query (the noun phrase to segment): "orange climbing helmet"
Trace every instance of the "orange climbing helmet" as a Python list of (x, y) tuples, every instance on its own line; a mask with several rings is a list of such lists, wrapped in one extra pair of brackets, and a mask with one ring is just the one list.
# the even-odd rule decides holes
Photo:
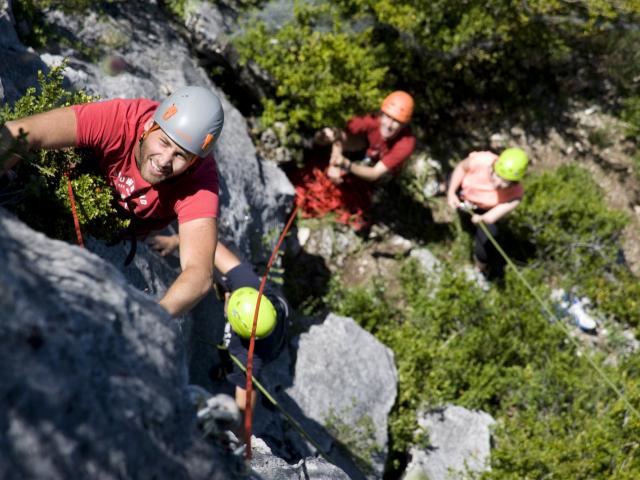
[(390, 117), (402, 123), (408, 123), (411, 119), (414, 107), (414, 101), (411, 95), (406, 92), (398, 90), (391, 93), (383, 100), (381, 107), (381, 111)]

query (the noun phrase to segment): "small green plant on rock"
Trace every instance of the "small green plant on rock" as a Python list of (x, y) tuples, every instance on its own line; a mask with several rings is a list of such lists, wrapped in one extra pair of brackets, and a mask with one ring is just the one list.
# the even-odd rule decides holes
[[(102, 239), (108, 239), (128, 225), (129, 220), (117, 213), (111, 189), (98, 171), (95, 160), (88, 158), (86, 152), (79, 153), (75, 148), (32, 152), (23, 152), (24, 160), (16, 167), (17, 179), (7, 187), (10, 195), (21, 197), (20, 202), (6, 205), (33, 228), (41, 231), (54, 238), (72, 241), (75, 236), (68, 192), (68, 179), (71, 180), (77, 208), (77, 212), (82, 231)], [(53, 68), (48, 74), (38, 73), (39, 88), (30, 88), (12, 107), (5, 105), (0, 112), (0, 123), (62, 107), (94, 100), (83, 92), (70, 92), (63, 87), (64, 64)]]
[[(372, 460), (376, 457), (380, 457), (382, 453), (380, 446), (376, 443), (375, 436), (375, 426), (371, 417), (367, 415), (363, 415), (358, 418), (354, 425), (347, 424), (333, 408), (331, 408), (325, 418), (325, 425), (328, 430), (348, 451), (353, 457), (361, 471), (366, 474), (373, 472)], [(351, 407), (346, 408), (344, 413), (349, 414), (356, 406), (356, 400), (353, 398)]]

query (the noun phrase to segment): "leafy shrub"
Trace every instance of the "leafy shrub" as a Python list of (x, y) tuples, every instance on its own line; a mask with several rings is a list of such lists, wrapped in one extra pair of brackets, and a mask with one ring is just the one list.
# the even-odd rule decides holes
[[(95, 163), (81, 155), (74, 149), (62, 149), (60, 150), (43, 150), (32, 153), (25, 153), (26, 160), (17, 167), (18, 179), (8, 187), (14, 196), (20, 196), (21, 200), (14, 205), (8, 205), (19, 217), (33, 228), (42, 231), (51, 237), (68, 240), (74, 240), (75, 236), (68, 195), (67, 178), (71, 179), (77, 207), (78, 216), (83, 232), (100, 238), (109, 239), (128, 224), (128, 219), (119, 216), (114, 206), (111, 189), (97, 170)], [(78, 103), (85, 103), (93, 99), (82, 92), (70, 92), (63, 87), (63, 72), (65, 65), (52, 68), (48, 75), (38, 72), (39, 90), (31, 87), (12, 107), (5, 105), (0, 112), (0, 123)]]
[[(637, 138), (640, 133), (640, 96), (632, 96), (623, 100), (622, 118), (627, 122), (627, 135), (633, 138)], [(640, 178), (640, 174), (637, 173), (639, 179)]]
[(509, 229), (521, 239), (529, 242), (535, 246), (537, 258), (556, 263), (561, 268), (579, 269), (596, 262), (598, 266), (615, 263), (618, 256), (619, 247), (617, 239), (627, 221), (626, 213), (607, 208), (604, 204), (602, 192), (587, 171), (571, 163), (532, 177), (526, 183), (526, 192), (522, 202), (516, 210), (509, 218)]
[(332, 279), (326, 301), (332, 305), (337, 307), (336, 313), (353, 318), (364, 328), (373, 333), (386, 324), (393, 321), (397, 314), (397, 310), (391, 306), (389, 302), (385, 299), (384, 290), (384, 285), (379, 281), (374, 281), (372, 286), (368, 288), (359, 287), (345, 290), (339, 281)]
[(313, 6), (296, 2), (294, 12), (294, 19), (275, 31), (271, 31), (264, 22), (257, 21), (250, 25), (245, 35), (235, 40), (243, 62), (254, 61), (272, 76), (275, 86), (275, 96), (263, 100), (262, 124), (267, 127), (278, 121), (286, 123), (291, 131), (314, 129), (328, 125), (340, 125), (355, 113), (359, 114), (377, 108), (383, 96), (382, 85), (387, 69), (378, 63), (379, 49), (371, 46), (371, 28), (358, 31), (348, 30), (329, 5)]
[(640, 290), (637, 280), (620, 261), (620, 246), (617, 239), (629, 219), (626, 213), (608, 208), (603, 201), (604, 196), (587, 171), (575, 165), (564, 165), (553, 171), (548, 171), (530, 178), (527, 182), (523, 202), (509, 218), (509, 228), (516, 239), (534, 246), (534, 258), (546, 269), (550, 277), (555, 274), (567, 288), (578, 288), (581, 293), (592, 299), (601, 312), (613, 316), (616, 320), (631, 325), (640, 325), (640, 311), (637, 300)]
[[(394, 351), (399, 375), (398, 399), (389, 420), (391, 457), (386, 478), (397, 478), (409, 446), (420, 442), (416, 414), (423, 409), (450, 403), (488, 412), (497, 420), (491, 470), (482, 478), (539, 478), (545, 476), (564, 478), (605, 478), (618, 475), (622, 478), (632, 478), (640, 473), (640, 444), (637, 439), (640, 420), (583, 357), (588, 355), (636, 408), (640, 405), (639, 361), (636, 355), (620, 358), (617, 365), (605, 364), (605, 357), (585, 346), (581, 355), (566, 336), (565, 329), (546, 319), (540, 306), (511, 271), (507, 271), (503, 286), (484, 293), (465, 278), (446, 269), (437, 283), (426, 283), (416, 263), (411, 261), (404, 266), (400, 279), (404, 301), (409, 307), (396, 311), (391, 321), (376, 325), (376, 336)], [(331, 305), (332, 310), (346, 308), (355, 319), (359, 320), (358, 304), (376, 305), (370, 290), (368, 299), (353, 301), (353, 292), (343, 288), (342, 296), (332, 299), (345, 302)], [(548, 298), (547, 268), (522, 271), (540, 298)], [(379, 296), (375, 315), (366, 311), (365, 318), (383, 314), (389, 308)], [(354, 298), (365, 295), (360, 290)]]

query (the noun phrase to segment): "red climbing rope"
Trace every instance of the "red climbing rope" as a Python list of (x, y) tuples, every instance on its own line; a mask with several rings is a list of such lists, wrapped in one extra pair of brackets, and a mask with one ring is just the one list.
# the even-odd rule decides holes
[(75, 199), (73, 192), (72, 184), (68, 173), (64, 173), (67, 178), (68, 186), (68, 193), (74, 224), (76, 234), (79, 245), (84, 249), (84, 244), (79, 221), (76, 208)]
[(252, 408), (251, 401), (253, 384), (252, 383), (252, 371), (253, 355), (255, 344), (255, 339), (259, 309), (268, 274), (282, 243), (296, 216), (298, 208), (297, 204), (293, 210), (284, 229), (283, 230), (267, 264), (266, 270), (262, 278), (259, 290), (254, 314), (253, 323), (247, 359), (246, 374), (246, 396), (244, 426), (245, 434), (245, 457), (250, 460), (251, 456), (252, 417)]

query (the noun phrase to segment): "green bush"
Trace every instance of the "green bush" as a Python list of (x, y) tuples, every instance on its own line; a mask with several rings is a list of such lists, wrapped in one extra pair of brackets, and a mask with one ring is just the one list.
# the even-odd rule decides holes
[(603, 314), (611, 315), (617, 321), (635, 326), (640, 324), (640, 308), (637, 300), (640, 293), (640, 285), (637, 280), (620, 261), (620, 246), (618, 239), (628, 220), (628, 215), (621, 211), (610, 209), (605, 205), (603, 192), (595, 183), (587, 171), (575, 165), (564, 165), (555, 170), (536, 175), (526, 181), (524, 200), (508, 219), (508, 229), (516, 242), (525, 242), (534, 248), (533, 256), (541, 267), (547, 269), (548, 279), (558, 278), (557, 283), (567, 288), (577, 288), (580, 293), (588, 296)]
[(367, 28), (359, 31), (349, 30), (328, 5), (314, 6), (295, 2), (294, 19), (275, 31), (271, 31), (264, 22), (257, 21), (250, 25), (245, 35), (235, 40), (243, 62), (253, 60), (270, 74), (273, 79), (275, 90), (273, 97), (263, 99), (262, 123), (265, 128), (280, 120), (289, 126), (288, 131), (310, 130), (329, 125), (341, 125), (355, 113), (361, 114), (377, 108), (384, 95), (382, 87), (386, 70), (378, 61), (379, 49), (371, 46), (371, 29)]
[(501, 116), (517, 112), (526, 118), (537, 119), (551, 105), (562, 106), (570, 94), (600, 99), (611, 82), (625, 98), (640, 67), (634, 47), (638, 35), (631, 28), (619, 28), (620, 24), (632, 25), (637, 22), (640, 6), (632, 0), (613, 3), (599, 0), (576, 2), (553, 1), (471, 0), (460, 2), (436, 2), (425, 0), (333, 0), (315, 8), (296, 1), (296, 18), (276, 32), (268, 30), (264, 24), (254, 26), (238, 43), (244, 60), (253, 59), (273, 77), (276, 92), (264, 101), (263, 119), (268, 124), (280, 119), (305, 128), (337, 123), (349, 113), (360, 113), (376, 107), (384, 92), (399, 88), (408, 90), (416, 97), (415, 126), (450, 130), (451, 125), (442, 121), (455, 115), (465, 101), (488, 100)]
[[(540, 478), (547, 476), (562, 478), (632, 478), (640, 473), (640, 444), (638, 434), (640, 420), (583, 357), (588, 355), (636, 408), (640, 406), (639, 361), (637, 355), (619, 357), (618, 364), (606, 363), (604, 355), (584, 345), (579, 353), (560, 325), (551, 322), (523, 284), (511, 271), (507, 271), (502, 287), (493, 287), (487, 294), (461, 276), (445, 268), (439, 283), (426, 282), (416, 262), (410, 261), (403, 268), (400, 279), (403, 301), (408, 307), (396, 311), (390, 319), (386, 313), (392, 307), (372, 289), (352, 291), (342, 288), (340, 296), (332, 296), (331, 308), (348, 314), (364, 325), (376, 325), (376, 336), (394, 351), (399, 375), (398, 399), (389, 420), (391, 456), (386, 477), (395, 479), (402, 467), (402, 460), (410, 445), (422, 442), (417, 428), (416, 414), (423, 409), (450, 403), (488, 412), (497, 420), (491, 469), (482, 478)], [(549, 297), (548, 269), (525, 269), (523, 273), (540, 298)], [(370, 318), (387, 318), (386, 322), (369, 322)]]
[[(117, 213), (112, 192), (92, 159), (86, 159), (74, 149), (60, 149), (25, 153), (25, 160), (17, 168), (18, 179), (8, 186), (8, 193), (21, 200), (15, 204), (7, 204), (19, 217), (33, 228), (41, 231), (54, 238), (76, 241), (68, 194), (67, 178), (71, 178), (80, 225), (84, 234), (90, 234), (98, 238), (108, 239), (127, 226), (130, 221)], [(29, 88), (13, 107), (5, 104), (0, 112), (0, 123), (70, 105), (92, 101), (84, 92), (70, 92), (63, 87), (65, 65), (53, 68), (48, 74), (38, 73), (39, 88)]]
[(330, 304), (338, 308), (334, 311), (340, 315), (354, 318), (363, 328), (373, 333), (396, 318), (398, 313), (397, 309), (392, 307), (385, 297), (384, 292), (384, 284), (379, 281), (374, 280), (373, 285), (368, 288), (359, 287), (345, 290), (338, 280), (332, 279), (330, 285), (330, 289), (325, 300)]
[(594, 264), (599, 267), (615, 263), (618, 256), (619, 246), (617, 240), (628, 219), (627, 215), (623, 212), (610, 209), (604, 204), (602, 192), (587, 171), (573, 164), (569, 164), (534, 176), (526, 181), (523, 201), (509, 219), (509, 228), (517, 237), (534, 245), (536, 258), (553, 263), (561, 269), (580, 269)]

